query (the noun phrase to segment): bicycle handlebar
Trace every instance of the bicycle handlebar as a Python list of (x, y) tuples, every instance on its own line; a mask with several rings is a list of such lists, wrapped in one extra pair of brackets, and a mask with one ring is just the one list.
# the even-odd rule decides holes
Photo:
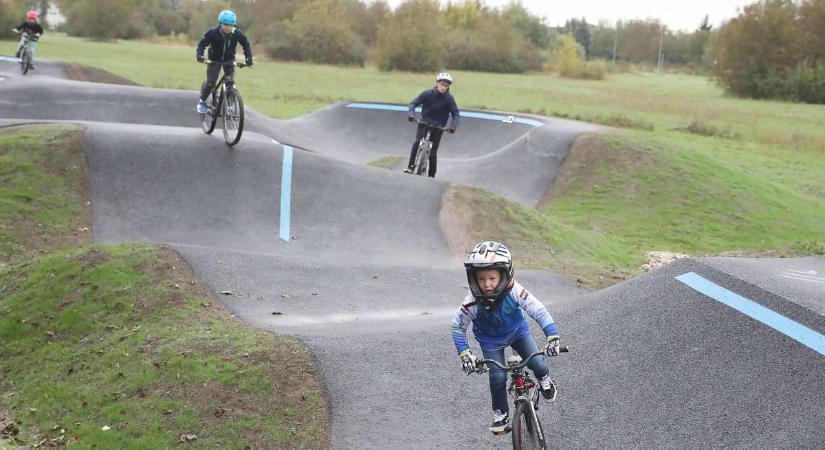
[(38, 41), (39, 37), (38, 35), (27, 30), (25, 31), (20, 31), (16, 29), (13, 29), (14, 32), (23, 36), (32, 41)]
[(442, 131), (446, 131), (449, 127), (430, 124), (421, 120), (417, 118), (416, 121), (417, 124), (424, 125), (430, 128), (434, 129), (438, 129)]
[[(483, 373), (482, 365), (487, 365), (492, 364), (506, 371), (511, 372), (525, 367), (533, 357), (546, 354), (541, 350), (531, 354), (519, 363), (505, 366), (493, 359), (481, 359), (476, 363), (479, 367), (476, 371), (476, 373)], [(558, 351), (565, 353), (569, 352), (569, 347), (565, 346), (561, 346)]]
[(245, 63), (235, 61), (227, 62), (213, 61), (206, 59), (204, 59), (201, 63), (209, 65), (219, 65), (226, 66), (233, 65), (238, 68), (243, 68), (249, 66)]

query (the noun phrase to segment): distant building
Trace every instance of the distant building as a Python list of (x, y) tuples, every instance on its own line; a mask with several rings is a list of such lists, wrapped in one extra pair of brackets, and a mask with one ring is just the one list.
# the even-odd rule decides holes
[(61, 14), (59, 9), (54, 2), (49, 2), (48, 9), (45, 15), (46, 22), (49, 29), (52, 30), (56, 29), (66, 22), (65, 17)]

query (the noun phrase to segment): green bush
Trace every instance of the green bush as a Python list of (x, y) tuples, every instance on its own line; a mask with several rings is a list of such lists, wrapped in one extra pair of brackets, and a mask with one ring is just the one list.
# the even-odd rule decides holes
[(487, 24), (473, 30), (457, 30), (448, 35), (446, 44), (447, 52), (447, 67), (451, 69), (483, 71), (505, 73), (521, 73), (527, 71), (540, 69), (542, 64), (542, 56), (540, 50), (511, 28)]
[(814, 67), (808, 67), (800, 65), (789, 71), (786, 82), (787, 86), (792, 92), (791, 98), (803, 102), (819, 104), (825, 104), (825, 62), (821, 61)]
[(439, 2), (432, 0), (410, 0), (401, 4), (390, 19), (379, 28), (375, 57), (379, 69), (384, 71), (397, 70), (424, 72), (435, 71), (444, 67), (445, 51), (441, 36), (441, 30), (438, 23), (439, 11)]
[(267, 28), (261, 41), (266, 53), (274, 59), (307, 61), (323, 64), (356, 65), (364, 66), (366, 58), (366, 46), (361, 39), (352, 29), (344, 18), (343, 11), (328, 3), (314, 2), (302, 6), (291, 21), (283, 21), (273, 27)]
[(581, 61), (572, 67), (565, 70), (560, 73), (563, 77), (575, 79), (594, 80), (603, 80), (608, 72), (609, 68), (607, 62), (600, 60), (587, 62)]

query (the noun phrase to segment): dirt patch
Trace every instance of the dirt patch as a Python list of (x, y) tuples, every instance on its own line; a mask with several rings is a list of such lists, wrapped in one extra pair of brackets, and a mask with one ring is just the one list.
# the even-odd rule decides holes
[(640, 266), (640, 269), (646, 272), (654, 271), (660, 267), (678, 259), (687, 258), (691, 256), (681, 253), (662, 251), (651, 251), (647, 252), (648, 262)]
[(389, 156), (384, 156), (375, 160), (368, 162), (367, 165), (374, 167), (392, 170), (401, 165), (401, 164), (404, 159), (404, 157), (396, 155), (387, 155)]
[(96, 248), (92, 248), (87, 251), (78, 255), (72, 259), (84, 267), (95, 267), (108, 261), (111, 260), (111, 256), (107, 253), (101, 251)]
[(473, 247), (475, 243), (471, 231), (474, 223), (477, 223), (478, 210), (469, 202), (458, 198), (459, 194), (457, 187), (451, 185), (444, 193), (441, 200), (441, 206), (439, 214), (439, 221), (443, 235), (452, 253), (462, 260)]
[(66, 63), (66, 67), (67, 77), (72, 80), (99, 83), (136, 86), (140, 85), (128, 79), (97, 68), (77, 63)]

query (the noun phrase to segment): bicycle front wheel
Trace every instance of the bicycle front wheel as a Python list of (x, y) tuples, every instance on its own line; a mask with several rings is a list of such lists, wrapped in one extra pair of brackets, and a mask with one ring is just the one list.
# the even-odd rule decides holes
[(430, 144), (422, 139), (419, 145), (418, 152), (414, 174), (418, 175), (427, 176), (428, 172), (429, 162)]
[(224, 124), (223, 131), (225, 140), (228, 145), (232, 146), (236, 144), (240, 141), (243, 130), (244, 120), (244, 109), (242, 97), (237, 89), (227, 89), (223, 109)]
[(22, 75), (26, 75), (30, 69), (31, 65), (31, 57), (29, 52), (26, 48), (21, 53), (21, 71)]
[[(215, 128), (217, 117), (216, 118), (215, 96), (213, 91), (207, 98), (207, 112), (200, 115), (202, 130), (207, 134), (211, 134)], [(205, 84), (205, 81), (202, 85), (201, 90), (202, 91)]]
[(529, 401), (525, 401), (517, 404), (512, 424), (512, 438), (514, 450), (546, 450), (546, 445), (543, 430), (535, 411)]

